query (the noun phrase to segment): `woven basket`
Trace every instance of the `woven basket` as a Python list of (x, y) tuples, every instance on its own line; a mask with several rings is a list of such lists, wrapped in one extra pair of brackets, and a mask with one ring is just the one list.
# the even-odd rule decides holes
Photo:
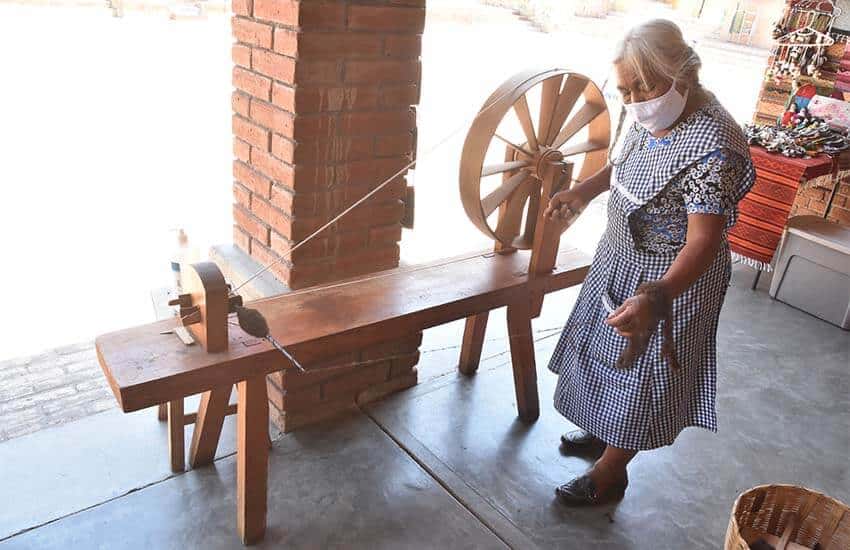
[(813, 549), (817, 543), (821, 550), (850, 550), (850, 506), (823, 494), (802, 487), (789, 485), (765, 485), (753, 488), (741, 494), (735, 502), (726, 536), (725, 550), (750, 550), (749, 544), (761, 538), (779, 550)]

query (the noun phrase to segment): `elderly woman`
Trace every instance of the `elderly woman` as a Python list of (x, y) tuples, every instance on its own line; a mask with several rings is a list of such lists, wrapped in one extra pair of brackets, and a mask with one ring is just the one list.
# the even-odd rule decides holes
[(731, 263), (726, 231), (736, 221), (736, 205), (753, 184), (754, 174), (745, 137), (731, 116), (698, 81), (699, 59), (674, 23), (656, 19), (630, 30), (619, 46), (614, 65), (626, 112), (635, 120), (623, 140), (619, 155), (595, 175), (552, 198), (546, 214), (555, 219), (574, 215), (596, 196), (610, 189), (607, 226), (577, 302), (548, 367), (559, 376), (554, 402), (557, 410), (580, 429), (562, 436), (561, 451), (567, 454), (589, 453), (598, 459), (590, 471), (555, 489), (558, 500), (567, 505), (599, 504), (623, 497), (628, 482), (627, 465), (637, 452), (672, 444), (684, 427), (696, 426), (715, 431), (716, 333), (719, 315), (731, 274)]

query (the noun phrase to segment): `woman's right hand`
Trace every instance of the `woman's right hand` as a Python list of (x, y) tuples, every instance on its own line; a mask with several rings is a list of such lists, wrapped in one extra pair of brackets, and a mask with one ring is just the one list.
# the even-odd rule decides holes
[(586, 206), (588, 202), (580, 192), (576, 188), (557, 192), (550, 200), (549, 204), (544, 212), (544, 216), (553, 220), (566, 221), (575, 216), (579, 215)]

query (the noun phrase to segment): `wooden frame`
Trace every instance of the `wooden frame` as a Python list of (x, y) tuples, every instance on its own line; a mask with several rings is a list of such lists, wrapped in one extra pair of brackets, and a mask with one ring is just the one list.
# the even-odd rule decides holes
[[(539, 414), (532, 320), (539, 315), (545, 294), (581, 283), (589, 268), (589, 258), (574, 249), (559, 249), (560, 234), (568, 226), (548, 220), (542, 215), (552, 195), (572, 180), (574, 165), (566, 159), (583, 155), (578, 177), (586, 177), (602, 166), (610, 135), (610, 123), (600, 91), (585, 77), (561, 69), (519, 74), (497, 90), (479, 114), (465, 143), (460, 178), (462, 203), (474, 224), (496, 240), (493, 252), (477, 253), (422, 266), (396, 269), (360, 278), (248, 303), (263, 315), (274, 338), (303, 364), (315, 364), (343, 353), (389, 341), (455, 320), (466, 319), (459, 369), (472, 375), (479, 364), (489, 311), (506, 306), (519, 418), (529, 422), (538, 419)], [(233, 412), (228, 400), (233, 384), (238, 386), (237, 427), (237, 525), (242, 543), (251, 544), (263, 539), (266, 522), (268, 462), (268, 400), (265, 375), (293, 366), (269, 341), (248, 335), (238, 326), (227, 328), (227, 312), (237, 301), (212, 263), (195, 269), (199, 276), (190, 293), (174, 302), (189, 310), (194, 333), (206, 336), (204, 347), (188, 347), (162, 332), (173, 322), (165, 321), (104, 335), (95, 340), (99, 362), (122, 410), (129, 412), (167, 402), (173, 467), (182, 469), (183, 428), (191, 417), (183, 412), (183, 397), (203, 393), (195, 422), (190, 461), (194, 467), (212, 462), (225, 416)], [(517, 144), (496, 133), (502, 119), (510, 112), (517, 114), (527, 141)], [(538, 83), (542, 87), (538, 132), (533, 128), (526, 93)], [(484, 167), (483, 162), (492, 143), (507, 141), (504, 164)], [(481, 178), (502, 174), (502, 184), (482, 198)], [(568, 142), (587, 127), (585, 140), (573, 145)], [(488, 218), (498, 210), (497, 223), (493, 229)], [(583, 96), (586, 102), (573, 113), (575, 102)]]

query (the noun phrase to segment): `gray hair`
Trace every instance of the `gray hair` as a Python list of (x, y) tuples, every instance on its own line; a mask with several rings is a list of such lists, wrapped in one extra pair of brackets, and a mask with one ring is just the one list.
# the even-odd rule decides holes
[(701, 64), (701, 60), (692, 47), (686, 43), (679, 27), (671, 21), (663, 19), (654, 19), (638, 25), (628, 31), (617, 47), (614, 60), (615, 63), (626, 62), (645, 86), (663, 79), (671, 81), (675, 84), (684, 83), (691, 89), (700, 88), (698, 75)]

